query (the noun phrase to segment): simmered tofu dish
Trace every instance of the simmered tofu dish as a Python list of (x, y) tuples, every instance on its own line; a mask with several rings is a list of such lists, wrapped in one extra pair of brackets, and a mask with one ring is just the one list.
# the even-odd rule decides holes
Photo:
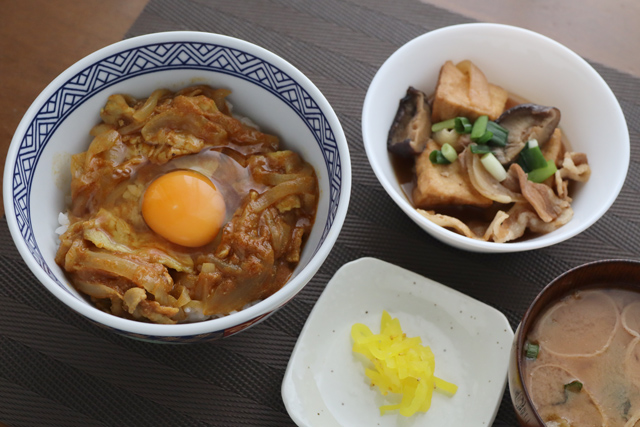
[(407, 196), (419, 213), (434, 223), (470, 238), (501, 243), (514, 241), (553, 231), (568, 223), (573, 217), (571, 194), (571, 182), (587, 182), (591, 171), (585, 154), (572, 151), (560, 127), (561, 111), (556, 107), (529, 103), (499, 86), (489, 82), (483, 72), (468, 59), (457, 64), (448, 61), (442, 66), (434, 93), (430, 95), (411, 86), (400, 103), (388, 136), (388, 146), (398, 178)]

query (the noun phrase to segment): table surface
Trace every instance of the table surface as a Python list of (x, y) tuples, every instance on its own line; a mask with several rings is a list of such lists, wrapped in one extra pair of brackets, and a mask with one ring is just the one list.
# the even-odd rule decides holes
[[(70, 0), (24, 0), (20, 1), (0, 0), (4, 18), (0, 31), (0, 78), (5, 88), (0, 94), (0, 109), (3, 119), (0, 129), (0, 152), (4, 158), (13, 134), (23, 114), (42, 89), (64, 69), (90, 52), (129, 36), (140, 34), (150, 29), (190, 29), (188, 19), (180, 20), (151, 7), (155, 0), (85, 0), (81, 2)], [(609, 73), (605, 78), (637, 84), (640, 73), (640, 55), (635, 54), (640, 37), (640, 27), (636, 25), (640, 12), (640, 2), (629, 0), (600, 1), (594, 0), (556, 2), (552, 0), (541, 0), (534, 2), (515, 2), (511, 0), (436, 0), (420, 2), (408, 0), (401, 3), (413, 8), (436, 6), (468, 19), (517, 25), (534, 30), (558, 40)], [(55, 406), (58, 393), (74, 395), (74, 379), (65, 378), (64, 374), (42, 379), (42, 386), (55, 387), (56, 381), (69, 382), (67, 386), (61, 384), (57, 393), (40, 392), (38, 380), (29, 379), (29, 357), (47, 357), (49, 362), (39, 361), (38, 370), (44, 370), (72, 366), (83, 371), (82, 381), (95, 381), (95, 384), (75, 384), (79, 387), (102, 387), (113, 394), (121, 386), (125, 395), (138, 393), (100, 370), (111, 368), (92, 366), (76, 360), (64, 350), (65, 346), (54, 339), (42, 345), (43, 338), (49, 331), (36, 331), (37, 339), (27, 332), (31, 324), (25, 324), (23, 332), (11, 325), (4, 313), (0, 318), (0, 355), (14, 359), (2, 360), (3, 371), (0, 375), (0, 390), (13, 392), (10, 402), (0, 397), (0, 421), (12, 426), (37, 425), (30, 413), (32, 405)], [(75, 325), (68, 330), (107, 350), (113, 345), (135, 355), (134, 359), (150, 357), (159, 368), (179, 369), (176, 364), (189, 360), (186, 350), (155, 350), (95, 332), (92, 327), (70, 313), (59, 326)], [(573, 265), (602, 257), (638, 257), (632, 244), (612, 244), (598, 253), (588, 250), (580, 256), (574, 256), (570, 245), (539, 255), (552, 265), (545, 279)], [(376, 248), (355, 253), (349, 246), (358, 236), (350, 235), (343, 242), (341, 258), (335, 255), (314, 280), (313, 289), (303, 296), (300, 323), (342, 259), (352, 259), (359, 255), (372, 255), (395, 260)], [(0, 298), (15, 281), (28, 282), (34, 281), (14, 250), (5, 225), (0, 225), (0, 263), (18, 276), (0, 281)], [(638, 232), (633, 220), (637, 186), (633, 184), (616, 216), (584, 239), (595, 247), (605, 233), (621, 221), (631, 221)], [(97, 425), (115, 425), (112, 418), (93, 413), (84, 418), (76, 414), (84, 411), (67, 407), (50, 420), (41, 420), (43, 425), (87, 425), (89, 419)], [(251, 344), (251, 332), (246, 332), (210, 352), (217, 356), (247, 351)], [(47, 324), (47, 317), (37, 320), (38, 313), (17, 297), (10, 303), (0, 301), (0, 314), (8, 309), (33, 314), (38, 327)], [(271, 367), (271, 383), (259, 385), (278, 393), (283, 365)], [(145, 394), (146, 404), (164, 409), (176, 407), (152, 393)], [(182, 0), (175, 3), (193, 11), (205, 7), (203, 2)], [(213, 416), (207, 410), (190, 407), (183, 410), (191, 415), (202, 413), (201, 421)], [(294, 343), (296, 330), (294, 326), (284, 343), (285, 353)], [(446, 282), (446, 277), (425, 267), (415, 269)], [(258, 425), (280, 425), (277, 416), (269, 423), (254, 420), (239, 424)], [(513, 323), (523, 311), (520, 305), (507, 313)], [(484, 295), (471, 284), (458, 286), (471, 294)], [(227, 11), (244, 6), (246, 0), (239, 0), (225, 6)], [(524, 259), (514, 256), (505, 258), (515, 269)], [(307, 1), (316, 5), (308, 14), (320, 13), (324, 2)], [(206, 7), (212, 11), (227, 0), (210, 1)], [(456, 285), (467, 280), (463, 276), (452, 279), (450, 284)], [(638, 109), (637, 100), (622, 101), (623, 108), (633, 104)], [(455, 251), (430, 243), (446, 253), (460, 255)], [(402, 216), (389, 205), (390, 214), (403, 221)], [(359, 152), (353, 165), (356, 169), (364, 157)], [(281, 410), (281, 402), (261, 402)], [(401, 232), (416, 232), (410, 225), (405, 223)], [(491, 305), (500, 306), (500, 299), (486, 298)], [(513, 421), (513, 417), (501, 412), (503, 422)], [(169, 384), (154, 384), (165, 391), (170, 389)], [(55, 304), (53, 299), (42, 294), (43, 301)], [(73, 423), (66, 417), (71, 413), (78, 416)], [(552, 255), (560, 256), (562, 262), (550, 261)], [(72, 405), (63, 397), (59, 397), (61, 405)], [(12, 369), (23, 379), (6, 374)], [(637, 125), (631, 140), (637, 144)], [(227, 396), (229, 405), (237, 404), (233, 397)], [(407, 260), (405, 267), (415, 267), (414, 261)], [(193, 425), (218, 425), (215, 420), (211, 424), (194, 422)], [(486, 258), (469, 255), (479, 263)], [(169, 377), (176, 380), (180, 377), (173, 371)], [(532, 289), (527, 292), (527, 298), (537, 291)], [(113, 400), (122, 405), (125, 399)], [(112, 368), (123, 368), (118, 362)], [(288, 358), (284, 353), (279, 363)], [(206, 391), (212, 388), (199, 384)], [(330, 4), (346, 3), (336, 0)], [(69, 352), (79, 349), (71, 346)], [(148, 18), (153, 13), (155, 21)]]
[[(0, 166), (3, 170), (5, 156), (15, 129), (31, 103), (50, 81), (72, 64), (91, 52), (122, 39), (129, 28), (142, 11), (149, 0), (86, 0), (79, 2), (72, 0), (24, 0), (20, 1), (2, 0), (3, 16), (8, 17), (0, 28), (0, 77), (5, 86), (13, 90), (0, 92), (0, 115), (3, 119), (0, 125)], [(548, 36), (569, 47), (585, 58), (636, 76), (640, 76), (640, 56), (636, 53), (640, 39), (640, 27), (636, 24), (640, 15), (640, 2), (632, 0), (570, 0), (559, 2), (552, 0), (540, 0), (533, 2), (516, 2), (512, 0), (421, 0), (480, 21), (493, 22), (521, 26)], [(5, 211), (0, 205), (0, 213)]]

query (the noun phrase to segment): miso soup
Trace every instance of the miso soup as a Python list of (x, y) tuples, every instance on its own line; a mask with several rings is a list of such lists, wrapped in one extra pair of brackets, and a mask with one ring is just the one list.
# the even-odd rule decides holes
[(525, 383), (534, 405), (547, 426), (560, 427), (588, 427), (592, 426), (625, 427), (640, 427), (640, 293), (628, 290), (608, 288), (579, 291), (557, 302), (538, 317), (525, 344), (526, 361), (524, 371)]

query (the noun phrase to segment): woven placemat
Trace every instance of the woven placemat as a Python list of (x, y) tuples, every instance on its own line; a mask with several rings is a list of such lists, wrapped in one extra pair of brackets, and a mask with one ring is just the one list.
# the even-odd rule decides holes
[[(314, 304), (333, 274), (345, 263), (364, 256), (375, 257), (419, 273), (480, 300), (505, 313), (514, 329), (530, 301), (545, 284), (566, 270), (589, 261), (613, 258), (639, 259), (640, 152), (640, 79), (593, 63), (612, 88), (624, 109), (631, 134), (631, 162), (628, 178), (616, 203), (600, 221), (577, 237), (548, 249), (519, 254), (489, 255), (462, 252), (433, 240), (409, 220), (386, 194), (375, 177), (366, 158), (360, 130), (361, 107), (369, 83), (379, 66), (394, 50), (412, 38), (436, 28), (472, 20), (414, 0), (268, 0), (218, 1), (152, 0), (126, 36), (171, 30), (197, 30), (221, 33), (256, 43), (289, 60), (316, 84), (336, 110), (348, 138), (353, 169), (353, 185), (350, 208), (341, 234), (327, 261), (305, 289), (286, 306), (268, 320), (234, 337), (213, 343), (179, 346), (147, 344), (118, 336), (100, 328), (63, 306), (38, 283), (15, 250), (4, 219), (0, 223), (0, 344), (0, 421), (11, 426), (294, 426), (280, 397), (281, 382), (294, 344)], [(494, 426), (517, 425), (507, 391), (500, 407)]]

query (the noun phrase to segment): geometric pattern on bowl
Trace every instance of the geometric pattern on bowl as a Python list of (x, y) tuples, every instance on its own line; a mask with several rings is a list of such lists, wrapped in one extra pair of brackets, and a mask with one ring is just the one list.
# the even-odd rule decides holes
[(171, 42), (143, 46), (122, 51), (92, 64), (64, 83), (44, 104), (29, 125), (19, 148), (12, 176), (12, 197), (15, 209), (17, 223), (22, 237), (31, 254), (46, 274), (64, 290), (70, 292), (58, 279), (44, 260), (35, 240), (31, 222), (29, 202), (33, 173), (42, 152), (54, 131), (75, 109), (95, 94), (109, 86), (132, 77), (162, 71), (180, 69), (201, 69), (231, 75), (251, 82), (271, 92), (296, 112), (312, 132), (323, 155), (330, 183), (330, 199), (328, 216), (320, 240), (313, 253), (320, 248), (332, 226), (339, 204), (342, 178), (341, 173), (341, 161), (334, 135), (329, 122), (312, 97), (296, 82), (276, 66), (260, 58), (237, 49), (214, 44), (195, 42)]

